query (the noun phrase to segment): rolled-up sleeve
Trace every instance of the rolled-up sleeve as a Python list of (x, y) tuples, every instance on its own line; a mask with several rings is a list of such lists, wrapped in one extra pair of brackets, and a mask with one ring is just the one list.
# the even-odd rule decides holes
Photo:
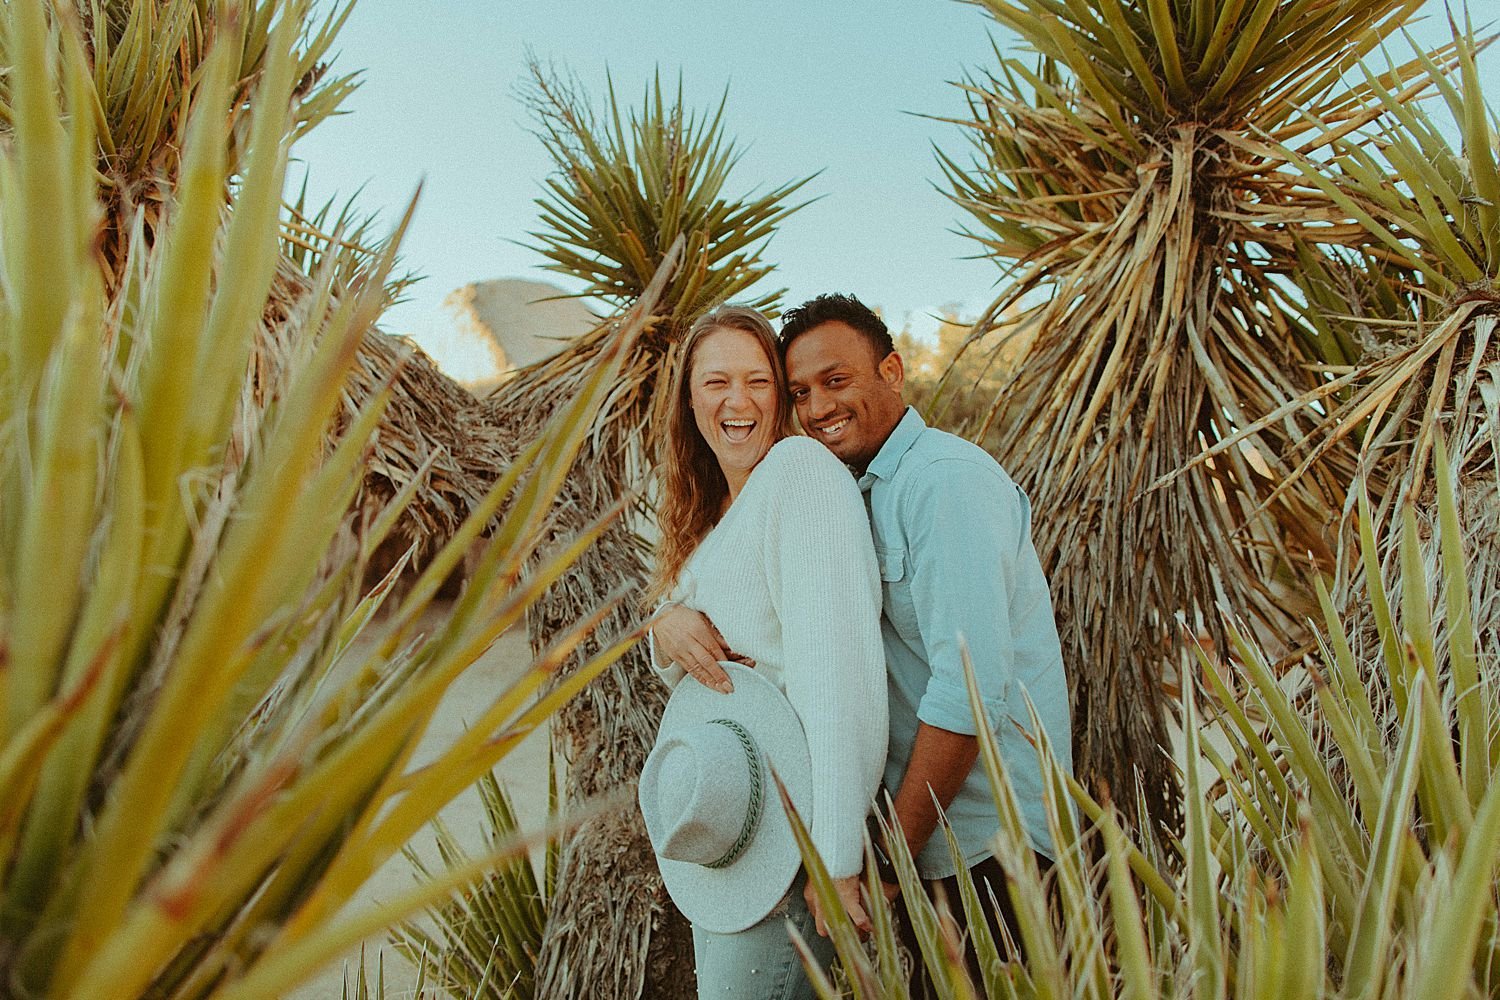
[(917, 478), (906, 503), (911, 505), (906, 517), (911, 601), (932, 675), (916, 709), (919, 720), (935, 727), (972, 736), (976, 731), (965, 679), (960, 640), (967, 647), (990, 726), (998, 726), (1014, 680), (1008, 593), (1013, 584), (1016, 551), (1029, 530), (1024, 499), (1014, 484), (991, 470), (960, 458), (936, 461), (927, 474)]

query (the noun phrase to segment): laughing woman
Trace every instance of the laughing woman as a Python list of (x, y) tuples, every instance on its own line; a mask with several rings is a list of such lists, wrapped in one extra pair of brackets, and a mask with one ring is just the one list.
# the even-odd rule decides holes
[[(879, 621), (881, 598), (878, 568), (864, 505), (851, 474), (823, 445), (793, 434), (785, 375), (771, 326), (755, 309), (724, 306), (699, 319), (687, 335), (673, 384), (660, 505), (661, 536), (654, 592), (669, 599), (654, 621), (654, 654), (676, 702), (705, 702), (707, 716), (738, 712), (731, 675), (747, 688), (768, 680), (789, 702), (807, 742), (806, 813), (813, 841), (857, 925), (868, 926), (859, 897), (863, 826), (887, 755), (887, 694)], [(790, 859), (753, 872), (745, 866), (761, 854), (787, 850), (764, 842), (787, 835), (773, 788), (766, 809), (728, 820), (702, 803), (728, 785), (709, 774), (702, 796), (683, 787), (695, 779), (679, 777), (659, 788), (650, 760), (642, 782), (642, 806), (669, 892), (693, 925), (699, 996), (779, 1000), (814, 996), (786, 931), (789, 919), (826, 967), (832, 951), (805, 903), (794, 845)], [(713, 663), (673, 647), (671, 618), (678, 605), (707, 615), (732, 651), (754, 668)], [(732, 848), (720, 857), (672, 858), (674, 845), (711, 836), (714, 823), (726, 824)], [(766, 747), (772, 766), (781, 774), (777, 747)], [(660, 738), (653, 758), (665, 756)]]

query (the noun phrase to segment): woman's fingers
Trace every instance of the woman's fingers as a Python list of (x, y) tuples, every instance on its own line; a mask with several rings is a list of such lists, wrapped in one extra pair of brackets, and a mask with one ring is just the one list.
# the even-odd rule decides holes
[(840, 900), (861, 938), (868, 936), (872, 930), (872, 925), (861, 894), (862, 885), (861, 880), (858, 875), (835, 880), (835, 886)]
[(701, 612), (679, 605), (667, 605), (657, 615), (652, 624), (652, 633), (659, 655), (691, 672), (694, 667), (706, 662), (714, 662), (722, 656), (723, 650), (713, 626)]
[(692, 636), (682, 645), (680, 655), (674, 660), (687, 674), (706, 686), (721, 693), (730, 693), (733, 689), (732, 683), (719, 662), (722, 652), (717, 648), (717, 644), (711, 645), (706, 644), (701, 636)]
[(696, 618), (684, 635), (684, 656), (678, 661), (690, 675), (705, 685), (721, 693), (730, 693), (734, 688), (719, 661), (728, 655), (719, 640), (717, 631), (703, 615), (695, 613)]
[(653, 622), (652, 631), (659, 658), (675, 664), (701, 683), (722, 693), (732, 692), (733, 685), (719, 661), (728, 659), (753, 665), (753, 661), (730, 652), (721, 634), (703, 613), (681, 605), (669, 605), (660, 611)]
[(732, 692), (733, 685), (728, 675), (716, 658), (705, 658), (699, 662), (694, 676), (708, 687), (725, 694)]
[(860, 938), (867, 938), (872, 932), (872, 924), (862, 902), (854, 902), (848, 908), (849, 915)]
[(810, 880), (804, 887), (804, 900), (814, 920), (814, 924), (817, 934), (824, 937), (828, 936), (826, 921), (822, 911), (821, 900)]

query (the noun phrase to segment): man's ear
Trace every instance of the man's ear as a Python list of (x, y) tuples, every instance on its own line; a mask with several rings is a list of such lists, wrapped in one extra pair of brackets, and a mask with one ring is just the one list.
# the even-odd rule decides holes
[(904, 363), (899, 353), (892, 351), (881, 360), (877, 367), (877, 372), (888, 387), (899, 394), (902, 390), (904, 383)]

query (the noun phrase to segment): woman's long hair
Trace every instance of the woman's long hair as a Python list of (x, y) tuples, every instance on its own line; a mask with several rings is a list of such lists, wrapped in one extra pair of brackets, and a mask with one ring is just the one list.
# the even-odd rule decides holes
[(658, 470), (661, 487), (658, 523), (660, 531), (656, 570), (647, 592), (647, 601), (656, 601), (672, 588), (686, 561), (723, 514), (729, 487), (717, 460), (697, 427), (691, 407), (691, 375), (698, 347), (708, 335), (724, 328), (752, 334), (759, 342), (773, 372), (777, 405), (772, 417), (774, 442), (793, 433), (787, 381), (774, 330), (761, 312), (748, 307), (725, 305), (706, 313), (694, 322), (684, 339), (670, 383), (670, 408)]

